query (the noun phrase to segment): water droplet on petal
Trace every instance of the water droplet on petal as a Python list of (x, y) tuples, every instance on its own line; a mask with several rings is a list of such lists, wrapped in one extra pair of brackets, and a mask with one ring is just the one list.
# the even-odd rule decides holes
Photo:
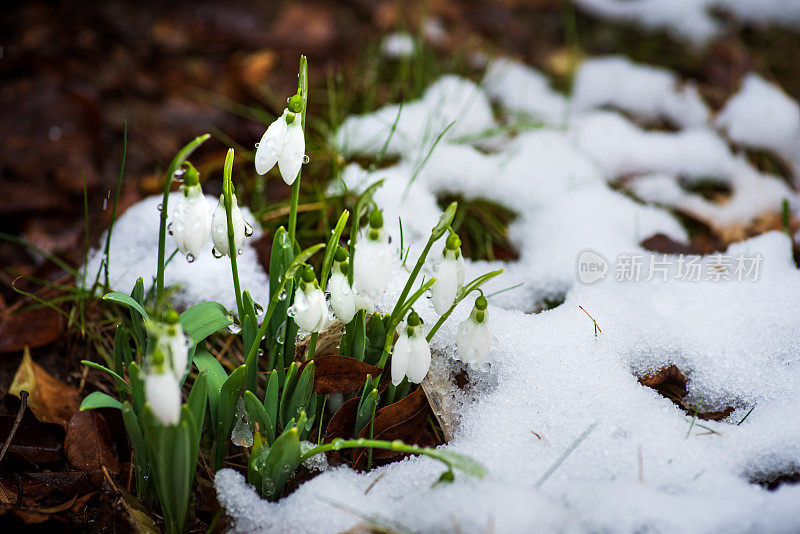
[(310, 159), (308, 155), (304, 155), (303, 158), (303, 164), (308, 164), (310, 160)]
[(253, 433), (250, 428), (249, 420), (246, 413), (244, 401), (242, 397), (240, 397), (237, 404), (236, 411), (236, 422), (231, 434), (231, 441), (236, 445), (243, 447), (250, 447), (253, 445), (254, 439)]
[(297, 312), (296, 311), (294, 306), (291, 306), (287, 311), (287, 315), (290, 317), (294, 318), (295, 317)]
[(238, 255), (243, 255), (243, 249), (238, 249), (237, 252)]
[(173, 231), (172, 228), (173, 224), (171, 221), (167, 226), (167, 230), (169, 234), (169, 235), (173, 235)]
[(158, 211), (162, 211), (163, 209), (163, 207), (161, 203), (159, 203), (157, 207)]
[(260, 145), (260, 143), (258, 142), (256, 142), (255, 145), (254, 145), (256, 149), (258, 149)]
[(196, 258), (190, 253), (191, 254), (187, 254), (186, 257), (188, 263), (192, 263), (194, 262)]
[(229, 324), (228, 329), (231, 333), (235, 335), (240, 333), (242, 330), (241, 326), (235, 323), (234, 323), (230, 325)]
[(216, 258), (218, 259), (223, 257), (223, 254), (219, 252), (216, 248), (212, 248), (212, 255)]
[(264, 314), (264, 309), (260, 304), (256, 303), (254, 303), (254, 306), (256, 314), (258, 317), (262, 317)]
[(281, 301), (285, 301), (287, 297), (287, 293), (286, 290), (283, 290), (278, 296), (278, 300)]
[(245, 237), (250, 237), (252, 236), (254, 232), (252, 227), (249, 223), (245, 223), (245, 229), (244, 233)]

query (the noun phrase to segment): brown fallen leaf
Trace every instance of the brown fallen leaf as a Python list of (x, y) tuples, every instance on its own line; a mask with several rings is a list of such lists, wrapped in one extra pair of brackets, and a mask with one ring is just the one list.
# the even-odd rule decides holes
[[(359, 434), (359, 438), (369, 438), (371, 434), (373, 439), (391, 441), (398, 439), (410, 444), (415, 444), (425, 424), (425, 419), (430, 410), (427, 398), (421, 387), (399, 401), (378, 410), (375, 415), (374, 423), (371, 429), (369, 424), (364, 427)], [(357, 469), (365, 469), (367, 461), (367, 449), (354, 449), (353, 467)], [(397, 456), (402, 453), (390, 450), (374, 449), (373, 454), (373, 459), (387, 459)]]
[(338, 355), (317, 356), (313, 359), (315, 363), (314, 390), (316, 394), (327, 394), (334, 393), (349, 394), (357, 391), (364, 386), (367, 375), (377, 376), (382, 372), (378, 368), (351, 357)]
[(138, 534), (158, 534), (160, 531), (141, 502), (128, 492), (121, 491), (119, 497), (116, 502), (117, 509), (121, 511), (128, 521), (133, 531)]
[(66, 456), (70, 464), (86, 472), (94, 484), (99, 487), (102, 483), (103, 477), (102, 467), (105, 466), (109, 472), (117, 475), (120, 471), (120, 465), (111, 445), (111, 438), (107, 423), (101, 414), (95, 411), (76, 411), (70, 421), (64, 445)]
[(59, 313), (49, 308), (39, 308), (11, 313), (4, 312), (0, 318), (0, 353), (12, 353), (22, 351), (26, 346), (35, 348), (49, 344), (59, 339), (63, 330), (63, 318)]
[(22, 361), (9, 388), (9, 393), (19, 397), (20, 391), (25, 390), (30, 394), (26, 404), (40, 422), (59, 424), (66, 430), (73, 413), (78, 410), (81, 400), (81, 396), (77, 389), (58, 380), (33, 361), (30, 355), (30, 351), (26, 347)]
[(360, 397), (355, 397), (344, 402), (330, 419), (326, 428), (324, 439), (327, 442), (338, 437), (345, 439), (351, 438), (355, 425), (355, 419)]
[(675, 364), (659, 369), (658, 372), (642, 376), (638, 380), (641, 384), (654, 390), (674, 403), (690, 416), (696, 416), (700, 419), (719, 421), (725, 418), (733, 412), (734, 408), (729, 406), (717, 411), (699, 411), (698, 407), (690, 405), (685, 399), (688, 394), (688, 379)]

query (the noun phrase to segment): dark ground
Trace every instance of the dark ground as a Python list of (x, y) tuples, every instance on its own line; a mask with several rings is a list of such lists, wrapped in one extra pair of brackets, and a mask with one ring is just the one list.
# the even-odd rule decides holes
[[(471, 50), (512, 55), (552, 74), (555, 86), (565, 88), (576, 56), (621, 53), (638, 60), (669, 67), (698, 81), (711, 106), (721, 105), (747, 71), (756, 70), (780, 83), (794, 98), (800, 98), (800, 38), (784, 31), (738, 28), (703, 51), (693, 52), (662, 34), (643, 34), (632, 28), (613, 28), (583, 16), (555, 0), (453, 1), (405, 2), (360, 0), (349, 2), (127, 2), (112, 0), (105, 2), (31, 2), (6, 5), (0, 24), (0, 232), (21, 238), (75, 266), (82, 264), (85, 244), (83, 185), (88, 193), (89, 243), (93, 247), (112, 216), (110, 206), (122, 155), (123, 121), (127, 122), (128, 143), (120, 210), (159, 190), (162, 172), (175, 152), (190, 139), (207, 131), (216, 136), (195, 157), (205, 175), (219, 175), (226, 148), (232, 145), (245, 155), (263, 132), (266, 120), (282, 109), (285, 97), (295, 92), (297, 60), (301, 52), (309, 57), (312, 114), (327, 119), (329, 78), (343, 95), (340, 116), (393, 99), (414, 97), (414, 89), (387, 86), (387, 69), (374, 54), (381, 33), (407, 28), (414, 33), (426, 15), (439, 17), (448, 33), (443, 40), (428, 44), (434, 65), (425, 72), (451, 68), (476, 76), (462, 61)], [(62, 445), (67, 425), (40, 424), (28, 412), (16, 448), (0, 464), (0, 531), (11, 532), (24, 527), (47, 531), (127, 530), (126, 523), (109, 517), (109, 511), (125, 509), (104, 477), (85, 476), (67, 463)], [(89, 345), (56, 314), (11, 315), (31, 302), (14, 291), (11, 285), (20, 273), (69, 285), (63, 270), (13, 242), (0, 240), (0, 405), (0, 445), (4, 442), (20, 401), (6, 394), (26, 344), (34, 347), (33, 360), (70, 386), (84, 388), (87, 380), (78, 360), (90, 354)], [(111, 415), (108, 429), (91, 427), (101, 435), (107, 432), (117, 460), (125, 465), (127, 450), (124, 431)], [(332, 157), (311, 143), (310, 182), (328, 179)], [(250, 187), (251, 201), (276, 207), (289, 193), (270, 178), (264, 193)], [(199, 509), (208, 509), (196, 527), (213, 514), (213, 493), (201, 487)], [(42, 292), (40, 283), (19, 279), (16, 288)], [(251, 185), (254, 173), (243, 164), (238, 177)], [(326, 119), (314, 135), (321, 138), (332, 125)], [(2, 515), (12, 503), (23, 512)], [(36, 480), (21, 473), (38, 473)], [(44, 509), (66, 503), (67, 508)], [(24, 488), (24, 504), (17, 500)]]

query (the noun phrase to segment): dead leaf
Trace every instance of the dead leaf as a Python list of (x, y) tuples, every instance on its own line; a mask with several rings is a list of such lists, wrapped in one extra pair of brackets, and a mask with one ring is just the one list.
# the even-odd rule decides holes
[(132, 528), (132, 530), (138, 534), (157, 534), (160, 532), (155, 523), (139, 500), (129, 493), (122, 491), (116, 503), (117, 508), (122, 510)]
[(360, 397), (356, 397), (343, 403), (329, 421), (326, 430), (324, 438), (326, 442), (338, 437), (346, 439), (352, 436), (355, 425), (355, 419)]
[[(391, 441), (398, 439), (410, 444), (416, 443), (418, 437), (424, 428), (426, 416), (430, 409), (427, 398), (421, 387), (399, 401), (378, 410), (375, 415), (374, 423), (371, 430), (369, 423), (359, 433), (359, 438), (369, 438), (372, 433), (372, 439)], [(367, 456), (366, 449), (354, 449), (353, 468), (362, 469), (366, 468)], [(373, 459), (386, 459), (394, 457), (402, 453), (390, 450), (374, 449), (373, 454)]]
[(336, 355), (316, 356), (313, 360), (315, 364), (314, 391), (318, 394), (328, 394), (333, 393), (350, 394), (363, 387), (368, 374), (374, 377), (380, 374), (381, 370), (374, 366), (365, 363), (352, 357)]
[(67, 430), (71, 418), (74, 412), (78, 410), (81, 400), (81, 396), (77, 389), (58, 380), (33, 361), (30, 355), (30, 351), (26, 348), (22, 360), (9, 389), (9, 393), (19, 397), (20, 391), (25, 390), (30, 395), (27, 401), (27, 405), (39, 421), (58, 424)]
[(35, 348), (49, 344), (59, 339), (63, 329), (63, 317), (57, 312), (49, 308), (38, 308), (12, 313), (4, 313), (0, 319), (0, 353), (12, 353), (22, 351), (26, 346)]
[(687, 386), (688, 384), (688, 379), (680, 369), (674, 364), (663, 368), (657, 372), (643, 376), (638, 379), (641, 384), (654, 390), (666, 398), (670, 400), (684, 411), (691, 416), (697, 416), (699, 419), (719, 421), (725, 418), (733, 412), (734, 407), (727, 407), (718, 411), (699, 411), (699, 407), (690, 405), (685, 399), (688, 394)]
[(65, 453), (70, 464), (86, 472), (96, 486), (101, 486), (103, 478), (102, 467), (105, 466), (110, 473), (117, 474), (120, 470), (120, 465), (111, 445), (111, 438), (107, 423), (101, 414), (93, 411), (76, 411), (70, 421), (65, 441)]

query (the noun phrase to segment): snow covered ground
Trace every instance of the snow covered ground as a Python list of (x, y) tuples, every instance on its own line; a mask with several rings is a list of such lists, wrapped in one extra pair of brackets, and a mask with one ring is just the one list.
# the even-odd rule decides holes
[[(716, 120), (692, 85), (667, 72), (613, 57), (590, 60), (580, 68), (572, 102), (550, 89), (543, 75), (512, 61), (496, 60), (479, 86), (449, 75), (436, 82), (419, 102), (387, 107), (371, 115), (348, 118), (336, 136), (345, 154), (376, 154), (396, 123), (387, 151), (400, 157), (398, 164), (370, 173), (352, 164), (343, 175), (348, 188), (357, 190), (382, 177), (387, 181), (375, 196), (398, 243), (400, 217), (413, 260), (438, 216), (436, 194), (450, 193), (496, 201), (519, 214), (508, 230), (520, 256), (487, 291), (524, 282), (524, 286), (489, 299), (494, 338), (489, 371), (471, 371), (472, 389), (453, 399), (459, 426), (448, 448), (474, 456), (490, 470), (484, 481), (458, 475), (454, 484), (432, 487), (441, 469), (434, 461), (416, 457), (360, 475), (345, 467), (327, 470), (278, 503), (262, 502), (237, 473), (226, 469), (217, 475), (218, 496), (240, 531), (341, 532), (370, 517), (382, 524), (414, 532), (677, 532), (790, 532), (800, 530), (800, 486), (785, 484), (771, 492), (750, 481), (800, 470), (800, 336), (800, 276), (792, 260), (790, 239), (776, 231), (733, 245), (724, 253), (698, 259), (647, 253), (639, 243), (658, 232), (684, 242), (687, 233), (665, 207), (681, 210), (719, 229), (750, 224), (765, 213), (779, 213), (782, 198), (796, 199), (782, 179), (758, 172), (738, 152), (738, 144), (766, 148), (791, 161), (797, 146), (796, 103), (768, 82), (752, 76)], [(687, 401), (705, 411), (735, 408), (726, 419), (697, 426), (685, 412), (636, 379), (674, 363), (689, 377)], [(454, 367), (455, 329), (472, 304), (464, 303), (434, 339), (434, 374), (446, 376)], [(726, 184), (733, 190), (729, 202), (719, 205), (681, 187), (682, 182), (704, 179)], [(524, 115), (544, 126), (507, 136), (490, 109), (493, 99), (509, 117)], [(606, 263), (605, 277), (591, 285), (579, 281), (580, 256), (586, 262)], [(570, 445), (589, 428), (588, 436), (549, 478), (541, 478)], [(528, 314), (542, 299), (566, 293), (565, 303), (550, 311)], [(407, 275), (398, 267), (382, 306), (387, 310)], [(674, 125), (678, 131), (645, 130), (625, 116), (644, 124), (660, 119)], [(499, 265), (468, 262), (468, 279)], [(765, 124), (761, 109), (780, 109), (775, 128)], [(687, 275), (686, 261), (700, 263), (700, 282)], [(622, 177), (636, 199), (608, 186)], [(436, 318), (426, 302), (418, 310), (428, 325)], [(588, 309), (603, 331), (595, 337), (593, 324), (578, 306)]]
[[(758, 172), (739, 151), (748, 146), (771, 151), (795, 171), (800, 125), (797, 103), (767, 81), (752, 75), (716, 118), (692, 85), (668, 72), (612, 57), (589, 60), (580, 67), (572, 100), (550, 89), (544, 75), (510, 60), (494, 60), (480, 85), (447, 75), (430, 87), (421, 100), (345, 120), (335, 139), (345, 155), (379, 153), (396, 121), (387, 152), (400, 158), (395, 165), (371, 172), (350, 164), (341, 179), (350, 190), (358, 190), (383, 177), (387, 180), (374, 196), (398, 247), (400, 217), (412, 263), (440, 214), (436, 195), (451, 194), (492, 200), (517, 212), (508, 232), (520, 258), (512, 262), (467, 262), (467, 280), (502, 265), (507, 273), (488, 284), (487, 293), (520, 283), (525, 285), (490, 298), (489, 314), (494, 333), (489, 370), (469, 371), (472, 387), (451, 398), (457, 429), (447, 448), (473, 456), (487, 467), (489, 475), (480, 481), (457, 473), (455, 484), (432, 487), (441, 471), (440, 463), (415, 457), (361, 475), (345, 467), (329, 469), (278, 503), (263, 502), (238, 473), (225, 469), (216, 476), (219, 499), (241, 532), (342, 532), (369, 517), (396, 529), (417, 532), (798, 532), (800, 485), (783, 484), (771, 492), (751, 481), (800, 472), (800, 275), (793, 264), (790, 239), (777, 231), (734, 244), (724, 253), (698, 258), (649, 253), (640, 242), (658, 233), (686, 243), (688, 234), (670, 210), (678, 210), (705, 222), (720, 235), (737, 235), (766, 215), (778, 215), (784, 197), (797, 206), (797, 197), (782, 178)], [(112, 239), (112, 283), (129, 292), (134, 275), (154, 272), (155, 199), (133, 207), (119, 220)], [(183, 282), (186, 303), (210, 297), (232, 307), (227, 262), (209, 256), (190, 265), (177, 257), (167, 270), (167, 284)], [(734, 410), (724, 421), (698, 421), (637, 379), (673, 363), (689, 378), (687, 402), (703, 411)], [(433, 375), (446, 377), (460, 365), (453, 361), (456, 327), (473, 305), (465, 301), (435, 337)], [(243, 286), (263, 303), (266, 283), (248, 247), (241, 263)], [(732, 190), (727, 203), (714, 203), (684, 186), (702, 180), (719, 182)], [(397, 264), (389, 290), (378, 307), (389, 310), (408, 274)], [(497, 103), (510, 122), (525, 125), (517, 136), (493, 114), (491, 102)], [(552, 475), (543, 476), (581, 434), (585, 437)], [(552, 310), (531, 314), (544, 300), (564, 296), (565, 302)], [(425, 301), (416, 308), (428, 326), (436, 320), (432, 307)], [(597, 333), (581, 306), (594, 316), (603, 333)], [(652, 129), (657, 121), (667, 121), (675, 130)]]

